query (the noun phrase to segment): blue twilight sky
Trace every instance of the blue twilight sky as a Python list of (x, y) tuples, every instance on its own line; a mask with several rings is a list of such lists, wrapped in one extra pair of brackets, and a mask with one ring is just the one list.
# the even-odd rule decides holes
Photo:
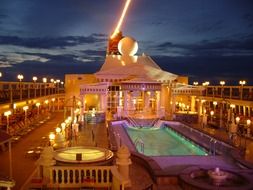
[[(139, 43), (139, 54), (144, 52), (149, 55), (165, 70), (176, 74), (189, 76), (191, 80), (196, 80), (200, 82), (207, 80), (211, 80), (215, 82), (222, 80), (233, 82), (237, 84), (236, 80), (245, 79), (253, 85), (253, 0), (132, 0), (125, 20), (122, 27), (123, 34), (133, 36)], [(108, 36), (112, 33), (126, 0), (0, 0), (0, 70), (3, 74), (2, 80), (15, 80), (18, 73), (23, 73), (26, 81), (30, 81), (33, 75), (41, 77), (55, 77), (63, 79), (65, 73), (92, 73), (98, 71), (104, 60)]]

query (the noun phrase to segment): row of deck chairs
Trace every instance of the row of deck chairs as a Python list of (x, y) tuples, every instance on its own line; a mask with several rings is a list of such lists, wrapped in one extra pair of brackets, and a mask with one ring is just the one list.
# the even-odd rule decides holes
[(38, 117), (37, 114), (36, 116), (30, 117), (26, 119), (26, 124), (24, 120), (22, 120), (12, 124), (9, 128), (9, 134), (13, 137), (13, 141), (15, 142), (17, 141), (23, 136), (27, 134), (33, 130), (40, 125), (42, 120), (44, 120), (50, 116), (46, 115), (42, 115)]

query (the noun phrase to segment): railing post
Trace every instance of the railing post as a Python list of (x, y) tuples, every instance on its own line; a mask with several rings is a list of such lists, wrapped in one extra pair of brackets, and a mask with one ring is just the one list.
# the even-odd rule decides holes
[(13, 93), (12, 84), (9, 84), (9, 88), (10, 92), (9, 90), (10, 96), (10, 104), (13, 104)]
[(28, 85), (28, 89), (27, 87), (28, 93), (28, 99), (30, 99), (30, 93), (31, 87), (30, 89), (31, 85), (29, 83)]

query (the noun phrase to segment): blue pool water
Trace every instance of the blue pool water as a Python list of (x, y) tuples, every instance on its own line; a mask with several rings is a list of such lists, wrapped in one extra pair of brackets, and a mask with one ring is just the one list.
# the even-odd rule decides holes
[[(135, 143), (137, 148), (138, 152), (143, 153), (148, 156), (172, 156), (193, 155), (207, 155), (207, 152), (201, 147), (200, 147), (177, 133), (169, 128), (132, 128), (126, 127), (126, 130), (130, 137), (133, 143)], [(143, 141), (143, 146), (142, 144)], [(143, 147), (144, 144), (144, 149)]]

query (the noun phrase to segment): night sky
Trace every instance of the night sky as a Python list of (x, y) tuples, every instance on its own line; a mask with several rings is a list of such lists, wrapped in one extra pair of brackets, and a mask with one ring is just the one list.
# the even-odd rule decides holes
[[(238, 80), (245, 79), (249, 84), (253, 84), (253, 0), (132, 0), (125, 20), (122, 27), (123, 35), (135, 37), (139, 44), (138, 54), (146, 53), (151, 56), (162, 69), (176, 74), (189, 76), (191, 80), (202, 82), (208, 80), (217, 84), (220, 80), (224, 80), (228, 83), (238, 84)], [(63, 79), (66, 73), (93, 73), (99, 70), (104, 61), (108, 36), (113, 32), (121, 13), (125, 0), (0, 0), (0, 70), (3, 74), (2, 80), (17, 80), (16, 76), (20, 73), (24, 75), (24, 81), (31, 81), (33, 74), (39, 77), (58, 78)]]

